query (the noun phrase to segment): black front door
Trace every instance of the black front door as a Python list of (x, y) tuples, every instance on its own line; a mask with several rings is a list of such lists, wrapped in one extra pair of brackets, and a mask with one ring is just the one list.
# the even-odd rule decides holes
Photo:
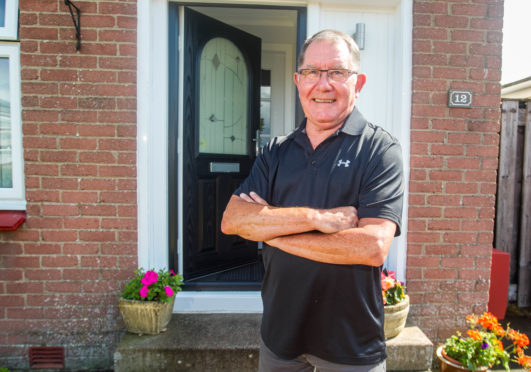
[(228, 283), (223, 279), (212, 280), (215, 274), (258, 261), (257, 243), (220, 233), (220, 224), (223, 211), (234, 190), (249, 173), (256, 154), (256, 132), (259, 126), (259, 106), (261, 39), (185, 7), (184, 56), (183, 159), (183, 274), (186, 284), (191, 286), (199, 284), (204, 288), (207, 282), (209, 287), (226, 287)]

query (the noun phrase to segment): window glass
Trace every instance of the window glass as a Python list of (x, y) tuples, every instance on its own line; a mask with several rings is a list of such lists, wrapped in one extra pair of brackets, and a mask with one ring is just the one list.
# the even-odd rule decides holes
[(0, 27), (5, 27), (5, 9), (6, 5), (5, 0), (0, 0)]
[(261, 70), (261, 82), (260, 117), (259, 140), (260, 148), (263, 148), (271, 138), (271, 70)]
[(248, 149), (248, 85), (249, 76), (245, 60), (239, 48), (229, 40), (224, 38), (214, 38), (207, 42), (201, 54), (200, 64), (199, 141), (199, 153), (243, 155), (248, 153)]
[(12, 153), (11, 130), (10, 97), (9, 80), (9, 59), (4, 57), (0, 58), (0, 188), (13, 188), (12, 165)]

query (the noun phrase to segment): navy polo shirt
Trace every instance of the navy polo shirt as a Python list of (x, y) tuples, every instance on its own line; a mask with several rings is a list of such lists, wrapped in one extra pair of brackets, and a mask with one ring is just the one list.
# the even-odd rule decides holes
[[(265, 274), (262, 289), (264, 309), (261, 332), (265, 344), (279, 357), (291, 359), (305, 353), (311, 354), (332, 362), (346, 364), (377, 364), (386, 358), (385, 341), (383, 329), (384, 315), (380, 279), (381, 268), (363, 265), (338, 265), (322, 263), (295, 256), (265, 244), (263, 251)], [(316, 208), (332, 208), (342, 206), (353, 206), (357, 208), (359, 218), (374, 217), (389, 219), (397, 224), (396, 236), (400, 234), (403, 193), (403, 174), (401, 148), (396, 139), (383, 129), (366, 121), (356, 107), (340, 129), (324, 141), (314, 150), (305, 132), (305, 122), (291, 134), (273, 139), (263, 150), (255, 162), (249, 176), (236, 191), (235, 195), (254, 191), (271, 205), (280, 207), (301, 206)]]

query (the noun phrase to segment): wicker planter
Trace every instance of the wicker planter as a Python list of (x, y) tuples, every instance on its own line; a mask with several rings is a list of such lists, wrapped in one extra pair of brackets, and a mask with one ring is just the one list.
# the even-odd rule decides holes
[(407, 317), (409, 310), (409, 298), (407, 294), (404, 299), (397, 304), (384, 306), (385, 317), (384, 326), (385, 337), (386, 339), (394, 337), (398, 335), (402, 331), (405, 326)]
[(168, 303), (164, 303), (148, 301), (127, 300), (120, 297), (118, 304), (122, 317), (126, 327), (127, 331), (140, 335), (145, 334), (158, 334), (165, 331), (170, 321), (175, 300), (175, 296), (174, 295), (172, 301)]
[[(471, 371), (470, 369), (466, 368), (458, 361), (448, 356), (444, 351), (443, 346), (439, 346), (436, 351), (436, 354), (439, 360), (440, 372), (458, 372)], [(478, 367), (475, 371), (487, 371), (489, 367)]]

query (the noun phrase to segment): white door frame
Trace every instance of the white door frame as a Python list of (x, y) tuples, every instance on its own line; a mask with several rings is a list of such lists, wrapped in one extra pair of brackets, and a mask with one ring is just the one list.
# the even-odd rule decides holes
[[(168, 144), (167, 140), (168, 128), (168, 0), (143, 0), (137, 2), (138, 27), (137, 32), (138, 62), (137, 75), (137, 170), (138, 236), (138, 267), (149, 268), (168, 268), (169, 263), (168, 220)], [(411, 49), (412, 0), (381, 0), (376, 3), (387, 6), (397, 4), (397, 27), (396, 52), (398, 56), (394, 73), (397, 78), (395, 82), (396, 114), (399, 119), (402, 132), (400, 138), (404, 151), (405, 183), (407, 188), (409, 176), (409, 142), (411, 94)], [(262, 312), (262, 306), (259, 292), (180, 292), (174, 311), (199, 312)], [(292, 1), (260, 0), (234, 0), (235, 4), (300, 6), (307, 6), (308, 11), (307, 20), (309, 35), (315, 31), (312, 20), (319, 16), (319, 5), (308, 0)], [(398, 276), (404, 280), (406, 253), (404, 248), (400, 255), (396, 259)], [(403, 235), (401, 244), (405, 245), (407, 229), (407, 194), (404, 202)], [(353, 5), (375, 5), (375, 0), (352, 0)], [(182, 139), (179, 137), (178, 152), (182, 154)], [(214, 0), (203, 0), (202, 3), (222, 3)], [(182, 119), (182, 106), (178, 113)], [(178, 198), (182, 201), (182, 189)], [(182, 249), (182, 243), (178, 242), (179, 249)], [(179, 211), (179, 222), (183, 214)], [(180, 226), (179, 237), (183, 233)], [(323, 1), (320, 3), (329, 3), (333, 1)], [(178, 159), (182, 163), (182, 155)]]

